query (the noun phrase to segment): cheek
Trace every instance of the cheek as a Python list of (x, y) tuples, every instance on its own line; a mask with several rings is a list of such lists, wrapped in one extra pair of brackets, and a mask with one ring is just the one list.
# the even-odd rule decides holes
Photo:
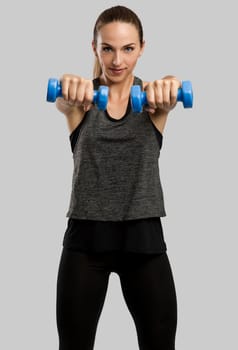
[(107, 65), (110, 60), (109, 55), (105, 55), (101, 54), (102, 55), (98, 55), (99, 60), (101, 64), (102, 65)]
[(129, 63), (127, 64), (134, 65), (137, 63), (138, 57), (137, 55), (135, 55), (128, 57), (127, 61)]

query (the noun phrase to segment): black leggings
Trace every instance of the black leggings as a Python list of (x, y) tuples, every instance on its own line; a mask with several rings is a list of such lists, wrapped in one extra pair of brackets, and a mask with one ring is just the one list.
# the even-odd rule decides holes
[(59, 337), (59, 350), (93, 350), (98, 321), (104, 304), (110, 273), (115, 271), (119, 276), (123, 295), (127, 306), (135, 324), (139, 348), (141, 350), (175, 350), (175, 338), (177, 323), (177, 304), (175, 287), (169, 260), (166, 252), (159, 254), (127, 253), (117, 252), (93, 253), (75, 251), (63, 248), (58, 272), (56, 312), (57, 316), (57, 326)]

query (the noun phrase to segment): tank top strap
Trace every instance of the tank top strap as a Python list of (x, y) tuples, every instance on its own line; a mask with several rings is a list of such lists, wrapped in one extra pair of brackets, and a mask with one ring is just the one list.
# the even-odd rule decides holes
[(93, 78), (93, 82), (94, 90), (98, 90), (100, 85), (100, 82), (99, 77), (94, 79)]
[(135, 76), (134, 78), (133, 85), (138, 85), (142, 88), (140, 89), (143, 90), (143, 84), (142, 80), (138, 77)]

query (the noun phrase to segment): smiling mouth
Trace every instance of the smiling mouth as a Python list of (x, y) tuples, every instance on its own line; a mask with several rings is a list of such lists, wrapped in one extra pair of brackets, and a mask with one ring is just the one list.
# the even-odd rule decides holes
[(114, 73), (118, 74), (124, 71), (126, 69), (124, 68), (119, 68), (121, 69), (115, 68), (110, 68), (110, 72), (111, 71)]

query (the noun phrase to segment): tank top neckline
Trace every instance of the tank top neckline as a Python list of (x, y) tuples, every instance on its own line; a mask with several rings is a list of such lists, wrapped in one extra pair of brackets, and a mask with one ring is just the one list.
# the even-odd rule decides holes
[[(131, 105), (130, 98), (129, 96), (128, 101), (127, 108), (125, 113), (122, 117), (118, 119), (114, 118), (108, 113), (107, 109), (104, 111), (105, 113), (106, 118), (114, 123), (118, 123), (119, 122), (124, 121), (131, 111)], [(133, 85), (138, 84), (142, 87), (142, 83), (141, 79), (135, 76), (134, 77)], [(94, 87), (96, 90), (100, 86), (100, 82), (99, 77), (94, 79)]]
[(131, 108), (130, 103), (130, 97), (128, 100), (127, 108), (125, 113), (122, 117), (118, 119), (114, 118), (111, 116), (109, 114), (106, 108), (105, 112), (105, 115), (107, 119), (111, 121), (116, 123), (119, 122), (120, 122), (125, 119), (130, 112)]

